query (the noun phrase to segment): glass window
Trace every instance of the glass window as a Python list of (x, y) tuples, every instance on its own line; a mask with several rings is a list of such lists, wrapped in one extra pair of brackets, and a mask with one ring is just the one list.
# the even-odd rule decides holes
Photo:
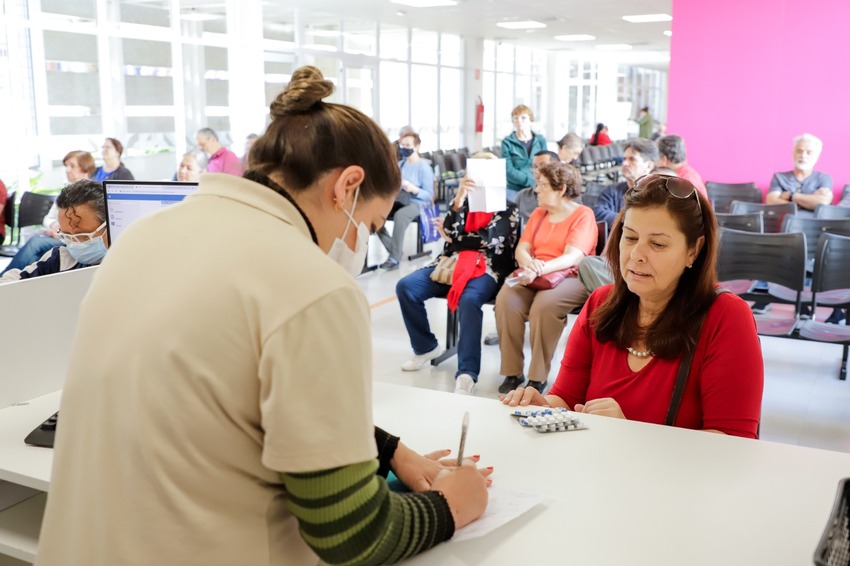
[(294, 55), (270, 54), (267, 53), (264, 65), (265, 79), (266, 106), (270, 105), (271, 103), (290, 80), (292, 72), (295, 70)]
[(463, 145), (463, 135), (462, 100), (461, 93), (463, 92), (462, 73), (460, 69), (448, 68), (443, 67), (441, 71), (440, 92), (440, 129), (439, 146), (435, 142), (429, 143), (426, 150), (424, 139), (422, 151), (428, 151), (440, 147), (445, 148), (456, 148)]
[(497, 137), (494, 129), (495, 119), (495, 73), (488, 71), (483, 71), (482, 96), (484, 107), (484, 125), (482, 139), (482, 146), (490, 146), (495, 144)]
[(410, 117), (408, 105), (409, 95), (408, 64), (382, 61), (379, 68), (380, 75), (379, 86), (379, 113), (378, 120), (391, 139), (397, 139), (398, 133), (403, 126), (410, 124)]
[(499, 42), (497, 46), (496, 51), (496, 65), (498, 71), (507, 72), (514, 72), (514, 49), (513, 45)]
[(515, 106), (514, 101), (514, 75), (507, 73), (497, 73), (496, 80), (496, 101), (495, 108), (496, 134), (497, 138), (502, 138), (510, 134), (514, 130), (512, 122), (511, 113)]
[(531, 74), (531, 51), (529, 48), (517, 46), (515, 51), (516, 63), (516, 68), (514, 72), (524, 74)]
[(380, 57), (384, 59), (392, 59), (402, 61), (408, 61), (408, 28), (386, 25), (382, 24), (380, 27)]
[(346, 68), (345, 73), (346, 80), (345, 83), (346, 95), (345, 100), (347, 104), (358, 109), (368, 116), (374, 117), (373, 98), (374, 82), (372, 69), (368, 68)]
[[(85, 19), (92, 20), (96, 19), (96, 5), (95, 0), (77, 0), (73, 1), (63, 0), (41, 0), (41, 11), (44, 13), (64, 15)], [(0, 9), (1, 14), (3, 9)]]
[(368, 23), (350, 22), (346, 21), (344, 25), (343, 45), (345, 53), (359, 54), (371, 56), (376, 55), (377, 40), (376, 33), (376, 27), (374, 23)]
[(179, 0), (180, 6), (180, 17), (183, 24), (198, 24), (202, 32), (218, 34), (225, 34), (227, 29), (224, 4), (219, 4), (200, 2), (196, 0)]
[(433, 144), (437, 140), (439, 127), (438, 102), (439, 97), (437, 73), (437, 67), (425, 65), (411, 65), (411, 85), (416, 85), (411, 94), (411, 125), (424, 137), (431, 139)]
[(438, 60), (438, 33), (413, 29), (411, 39), (411, 58), (413, 62), (437, 64)]
[(334, 17), (324, 16), (317, 14), (309, 14), (305, 16), (303, 32), (303, 42), (302, 47), (307, 50), (315, 51), (336, 52), (339, 50), (339, 45), (341, 36), (340, 23), (339, 19)]
[(170, 5), (161, 6), (143, 3), (118, 2), (114, 0), (108, 3), (112, 4), (111, 14), (117, 11), (120, 22), (138, 24), (161, 27), (170, 27)]
[(496, 42), (489, 40), (484, 40), (484, 45), (483, 68), (488, 71), (496, 70), (496, 66), (495, 62), (496, 58)]
[(582, 88), (582, 131), (587, 132), (595, 132), (595, 88), (590, 85), (584, 85)]
[(587, 133), (579, 130), (577, 121), (578, 111), (578, 86), (572, 84), (569, 88), (569, 107), (568, 130), (571, 132), (576, 132), (583, 137), (587, 137)]
[(457, 35), (449, 34), (441, 34), (440, 39), (441, 44), (440, 59), (440, 64), (458, 67), (462, 67), (464, 58), (463, 45), (461, 37)]
[(283, 42), (290, 43), (294, 46), (295, 39), (294, 10), (277, 3), (263, 2), (263, 36), (265, 39)]

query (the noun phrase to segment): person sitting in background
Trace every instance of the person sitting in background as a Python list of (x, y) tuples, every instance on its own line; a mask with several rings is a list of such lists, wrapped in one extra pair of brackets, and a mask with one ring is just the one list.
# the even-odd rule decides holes
[[(576, 168), (564, 163), (557, 162), (542, 164), (538, 170), (538, 182), (536, 188), (540, 205), (531, 216), (516, 249), (515, 258), (521, 271), (516, 286), (504, 285), (496, 297), (495, 313), (501, 352), (501, 374), (506, 376), (499, 388), (499, 393), (506, 393), (523, 384), (525, 324), (529, 324), (531, 343), (531, 360), (528, 372), (528, 385), (542, 393), (546, 386), (554, 350), (566, 323), (567, 316), (573, 309), (582, 305), (587, 296), (581, 284), (575, 276), (578, 263), (586, 256), (593, 254), (597, 243), (598, 232), (592, 209), (575, 202), (581, 191), (581, 176)], [(553, 288), (538, 290), (530, 286), (539, 276), (568, 269), (570, 274)]]
[(524, 189), (517, 194), (515, 201), (519, 211), (520, 218), (523, 223), (527, 223), (531, 215), (538, 206), (538, 196), (536, 187), (540, 180), (539, 172), (539, 168), (546, 163), (560, 163), (561, 159), (558, 154), (547, 150), (536, 153), (532, 162), (532, 173), (534, 181), (534, 185)]
[[(402, 371), (417, 371), (441, 353), (441, 346), (430, 328), (424, 301), (436, 297), (447, 297), (449, 308), (457, 311), (460, 331), (457, 347), (458, 367), (456, 374), (455, 394), (472, 394), (480, 372), (481, 356), (482, 306), (495, 297), (503, 280), (513, 271), (515, 264), (512, 252), (516, 244), (518, 217), (516, 206), (508, 202), (506, 210), (494, 213), (470, 212), (467, 196), (476, 186), (475, 180), (465, 177), (461, 182), (443, 223), (443, 230), (448, 239), (440, 256), (430, 265), (406, 276), (397, 283), (396, 292), (414, 356), (402, 365)], [(438, 282), (431, 277), (443, 257), (457, 258), (450, 284)], [(472, 156), (495, 158), (491, 153)]]
[(241, 160), (241, 164), (243, 171), (246, 171), (250, 168), (249, 165), (250, 150), (256, 140), (260, 137), (254, 133), (249, 133), (246, 137), (243, 156)]
[[(589, 298), (569, 336), (558, 376), (547, 397), (534, 388), (519, 388), (503, 397), (503, 403), (512, 406), (528, 404), (570, 408), (575, 411), (757, 439), (764, 382), (763, 358), (755, 323), (747, 303), (732, 293), (717, 293), (716, 265), (719, 229), (709, 203), (688, 180), (649, 174), (627, 192), (624, 209), (613, 228), (607, 256), (616, 276), (614, 284), (596, 290)], [(675, 402), (673, 390), (682, 363), (688, 371), (679, 404)]]
[(517, 193), (525, 188), (534, 186), (534, 179), (531, 167), (534, 155), (547, 150), (547, 144), (543, 135), (532, 132), (532, 125), (535, 119), (532, 110), (527, 106), (520, 104), (513, 109), (511, 116), (515, 131), (503, 139), (501, 146), (501, 156), (506, 163), (507, 197), (510, 202), (515, 202)]
[(237, 176), (241, 176), (243, 172), (241, 161), (232, 151), (221, 145), (217, 133), (210, 128), (201, 128), (196, 135), (196, 140), (197, 144), (209, 157), (207, 168), (208, 173), (224, 173)]
[(380, 266), (386, 270), (392, 270), (398, 268), (403, 249), (404, 237), (408, 227), (420, 215), (420, 205), (429, 205), (433, 199), (434, 173), (431, 163), (419, 155), (421, 140), (418, 134), (411, 133), (401, 138), (399, 142), (399, 147), (402, 157), (400, 164), (402, 176), (401, 191), (394, 204), (391, 214), (394, 226), (391, 236), (384, 225), (377, 233), (378, 237), (389, 253), (389, 258)]
[(653, 141), (657, 141), (662, 136), (666, 135), (666, 122), (659, 122), (656, 129), (651, 138)]
[(611, 185), (602, 190), (594, 206), (596, 221), (606, 221), (611, 228), (623, 205), (625, 192), (641, 177), (651, 172), (655, 166), (655, 162), (658, 157), (658, 151), (656, 145), (649, 140), (639, 138), (627, 142), (624, 147), (624, 156), (621, 171), (625, 181)]
[(608, 128), (602, 123), (598, 123), (596, 127), (596, 132), (590, 137), (589, 144), (592, 146), (602, 146), (609, 145), (613, 143), (607, 132)]
[(814, 209), (820, 204), (831, 204), (833, 200), (833, 184), (831, 176), (825, 173), (813, 170), (821, 154), (823, 144), (819, 138), (807, 133), (795, 138), (793, 151), (794, 167), (791, 171), (774, 173), (765, 200), (766, 204), (780, 204), (788, 202), (793, 202), (797, 204), (797, 215), (812, 217)]
[(404, 157), (403, 153), (401, 152), (400, 145), (401, 140), (406, 136), (417, 133), (411, 125), (406, 125), (400, 129), (398, 139), (392, 143), (396, 149), (397, 159), (398, 161), (402, 161)]
[(177, 180), (183, 182), (199, 182), (201, 174), (207, 171), (208, 160), (206, 155), (201, 149), (192, 149), (184, 154), (178, 168), (177, 175)]
[(579, 166), (578, 159), (584, 148), (584, 143), (580, 137), (577, 134), (570, 132), (563, 137), (558, 143), (559, 150), (558, 155), (561, 161), (568, 163), (578, 168)]
[[(51, 249), (63, 244), (55, 237), (59, 228), (57, 207), (55, 201), (43, 221), (43, 230), (27, 239), (26, 243), (21, 247), (4, 270), (0, 272), (0, 276), (14, 269), (20, 270), (35, 262)], [(79, 180), (89, 178), (97, 171), (94, 159), (89, 152), (75, 150), (68, 153), (63, 159), (68, 183), (73, 183)]]
[(684, 140), (681, 136), (675, 135), (669, 135), (659, 138), (656, 142), (658, 148), (659, 156), (656, 162), (657, 167), (672, 169), (678, 177), (684, 178), (691, 182), (704, 196), (707, 196), (706, 188), (700, 175), (696, 170), (687, 163), (687, 154)]
[(121, 161), (121, 157), (123, 153), (123, 145), (117, 139), (107, 137), (104, 142), (101, 154), (104, 161), (104, 165), (97, 168), (92, 177), (93, 180), (100, 182), (107, 180), (135, 180), (131, 171), (125, 167)]
[(56, 200), (59, 227), (56, 237), (65, 245), (57, 247), (46, 253), (39, 260), (23, 269), (14, 269), (6, 272), (0, 279), (3, 283), (57, 273), (99, 264), (106, 254), (109, 244), (106, 226), (106, 215), (104, 193), (101, 183), (87, 179), (81, 179), (67, 186), (61, 191)]

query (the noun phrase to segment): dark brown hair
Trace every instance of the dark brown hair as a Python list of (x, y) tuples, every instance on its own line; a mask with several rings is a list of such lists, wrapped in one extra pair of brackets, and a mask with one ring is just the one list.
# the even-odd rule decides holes
[(106, 141), (112, 142), (111, 143), (114, 147), (119, 155), (119, 158), (123, 153), (123, 146), (120, 141), (114, 138), (108, 137), (107, 136)]
[[(687, 350), (695, 348), (703, 318), (716, 297), (717, 278), (716, 267), (718, 244), (718, 231), (716, 218), (708, 201), (686, 179), (653, 175), (636, 184), (639, 190), (628, 189), (624, 198), (624, 206), (614, 223), (607, 249), (607, 256), (614, 280), (614, 288), (603, 303), (592, 315), (592, 322), (597, 339), (604, 342), (611, 341), (623, 349), (642, 339), (647, 348), (660, 358), (675, 358)], [(690, 268), (686, 268), (679, 279), (675, 292), (663, 311), (648, 328), (639, 327), (639, 297), (629, 290), (621, 272), (619, 243), (622, 237), (625, 212), (632, 208), (639, 209), (665, 208), (685, 236), (689, 248), (695, 246), (700, 236), (704, 236), (703, 246)], [(690, 185), (696, 197), (678, 198), (668, 191), (666, 183), (674, 181), (680, 186)]]
[(256, 140), (250, 152), (251, 169), (271, 176), (278, 175), (285, 189), (292, 192), (304, 191), (323, 174), (332, 170), (357, 165), (364, 169), (365, 177), (360, 187), (361, 198), (368, 200), (374, 197), (387, 197), (397, 194), (401, 185), (400, 171), (395, 158), (395, 151), (388, 138), (375, 122), (361, 112), (351, 107), (321, 101), (333, 93), (334, 86), (331, 81), (325, 80), (320, 70), (312, 66), (304, 66), (294, 72), (290, 82), (271, 104), (270, 111), (272, 121), (265, 133)]
[(581, 193), (582, 182), (580, 174), (574, 166), (566, 163), (549, 161), (539, 166), (538, 171), (547, 180), (554, 191), (559, 193), (565, 187), (562, 197), (573, 199), (577, 198)]
[(91, 177), (96, 170), (95, 160), (90, 153), (80, 150), (72, 150), (62, 160), (63, 165), (65, 165), (69, 159), (75, 159), (80, 169), (85, 173), (87, 177)]

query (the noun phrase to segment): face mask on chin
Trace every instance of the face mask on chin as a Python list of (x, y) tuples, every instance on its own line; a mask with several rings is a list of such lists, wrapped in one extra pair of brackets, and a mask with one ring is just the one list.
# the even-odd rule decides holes
[[(363, 269), (368, 247), (369, 230), (364, 222), (357, 223), (353, 216), (359, 195), (359, 187), (357, 187), (351, 212), (343, 210), (348, 217), (348, 221), (342, 236), (335, 239), (327, 255), (334, 261), (344, 268), (352, 277), (359, 275)], [(355, 246), (353, 251), (346, 243), (345, 238), (348, 231), (352, 224), (356, 225), (357, 234)]]

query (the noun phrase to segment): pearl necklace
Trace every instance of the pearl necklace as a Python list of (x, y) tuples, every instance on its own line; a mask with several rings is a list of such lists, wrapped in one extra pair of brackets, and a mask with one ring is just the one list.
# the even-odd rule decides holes
[(654, 356), (652, 352), (648, 350), (644, 351), (638, 351), (631, 347), (625, 347), (628, 353), (639, 358), (645, 358), (650, 356)]

